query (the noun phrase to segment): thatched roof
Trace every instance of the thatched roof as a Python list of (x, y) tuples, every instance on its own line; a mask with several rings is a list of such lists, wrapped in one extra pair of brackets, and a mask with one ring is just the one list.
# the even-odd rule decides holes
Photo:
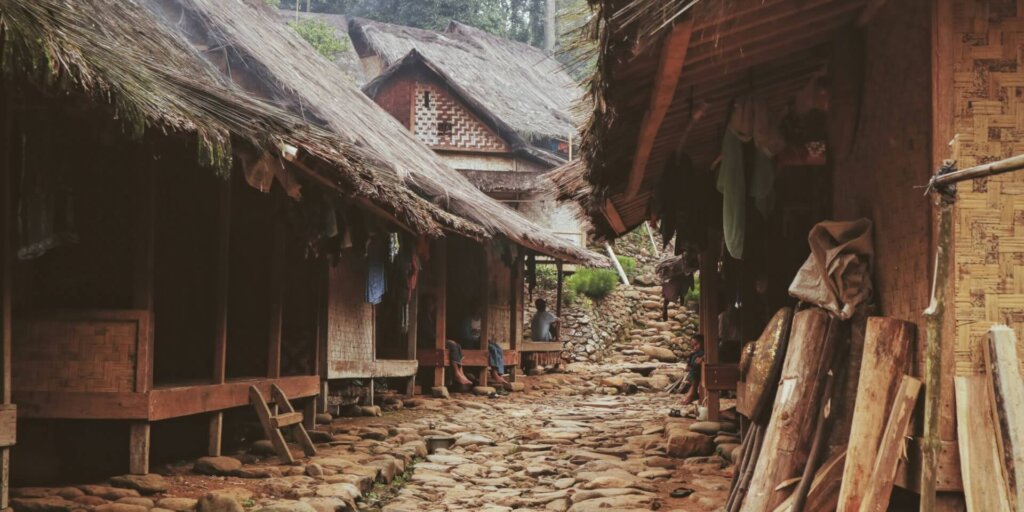
[[(572, 176), (563, 176), (558, 180), (562, 197), (576, 197), (590, 214), (597, 236), (614, 237), (622, 231), (611, 226), (607, 205), (611, 203), (627, 231), (650, 217), (650, 203), (664, 167), (677, 149), (689, 155), (697, 169), (709, 169), (718, 155), (732, 99), (750, 93), (764, 99), (772, 112), (782, 112), (790, 99), (827, 65), (830, 43), (840, 30), (853, 29), (860, 18), (870, 18), (868, 8), (881, 3), (862, 0), (830, 0), (817, 2), (792, 2), (777, 0), (589, 0), (595, 14), (588, 34), (596, 42), (598, 62), (596, 73), (587, 83), (590, 118), (585, 124), (580, 153), (585, 165)], [(670, 103), (654, 135), (647, 159), (641, 160), (642, 178), (636, 195), (627, 193), (627, 181), (637, 157), (638, 138), (655, 94), (660, 59), (670, 46), (685, 57), (677, 81), (668, 90)], [(668, 37), (684, 24), (689, 32), (677, 40)]]
[[(278, 21), (287, 25), (295, 22), (314, 21), (321, 21), (333, 29), (336, 37), (340, 40), (349, 41), (348, 30), (349, 21), (346, 15), (287, 10), (275, 10), (274, 14)], [(367, 83), (371, 77), (367, 77), (364, 71), (359, 56), (351, 45), (346, 50), (338, 53), (333, 60), (342, 70), (357, 86), (361, 87)]]
[[(571, 134), (575, 137), (579, 123), (571, 114), (583, 92), (560, 63), (536, 47), (495, 36), (481, 30), (453, 21), (445, 32), (436, 32), (354, 18), (350, 24), (350, 36), (360, 54), (373, 53), (381, 58), (383, 66), (390, 68), (419, 61), (425, 63), (467, 102), (500, 129), (505, 128), (528, 142), (549, 138), (566, 139)], [(366, 86), (372, 87), (376, 79)]]
[[(39, 69), (51, 69), (100, 100), (112, 102), (137, 128), (159, 127), (165, 130), (198, 134), (210, 162), (225, 170), (231, 165), (230, 137), (239, 137), (267, 151), (278, 151), (279, 144), (295, 145), (310, 168), (333, 171), (329, 179), (354, 198), (376, 205), (420, 233), (438, 235), (443, 227), (473, 237), (502, 235), (529, 248), (567, 260), (590, 261), (595, 256), (570, 245), (481, 193), (345, 79), (338, 70), (287, 27), (276, 22), (262, 1), (249, 3), (244, 0), (6, 0), (0, 4), (7, 42), (27, 66), (47, 60)], [(260, 88), (262, 100), (250, 93)], [(258, 84), (242, 83), (254, 76)]]

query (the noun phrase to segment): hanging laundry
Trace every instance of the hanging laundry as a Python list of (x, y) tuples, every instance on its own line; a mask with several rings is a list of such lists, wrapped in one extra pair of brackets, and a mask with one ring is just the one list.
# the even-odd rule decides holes
[(775, 198), (774, 184), (775, 180), (775, 167), (773, 159), (759, 149), (755, 149), (755, 167), (751, 179), (749, 190), (749, 194), (754, 200), (755, 206), (763, 218), (767, 218), (773, 209)]
[(388, 235), (387, 242), (387, 256), (389, 262), (393, 263), (401, 248), (401, 244), (399, 235), (397, 232), (393, 232)]
[(717, 183), (717, 189), (723, 196), (723, 231), (725, 244), (730, 255), (735, 259), (742, 260), (745, 240), (746, 194), (746, 187), (744, 171), (743, 143), (731, 130), (727, 130), (723, 140), (721, 163)]
[(366, 302), (375, 305), (381, 303), (387, 290), (387, 269), (386, 264), (388, 256), (388, 242), (380, 237), (372, 237), (367, 243), (367, 251), (366, 255), (367, 267)]
[(527, 256), (526, 263), (526, 277), (530, 299), (532, 300), (534, 290), (537, 284), (537, 270), (536, 257), (534, 253), (530, 252)]

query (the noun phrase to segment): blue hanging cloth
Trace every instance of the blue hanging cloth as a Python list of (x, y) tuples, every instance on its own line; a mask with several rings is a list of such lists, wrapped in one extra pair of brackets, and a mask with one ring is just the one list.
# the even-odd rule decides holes
[(388, 257), (388, 244), (376, 236), (368, 242), (367, 249), (367, 272), (366, 295), (366, 302), (375, 305), (381, 303), (387, 290), (387, 277), (386, 264)]

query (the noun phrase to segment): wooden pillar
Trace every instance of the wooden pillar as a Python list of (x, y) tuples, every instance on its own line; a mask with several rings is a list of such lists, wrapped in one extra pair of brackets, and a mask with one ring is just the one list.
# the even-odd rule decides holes
[[(556, 262), (557, 274), (556, 301), (556, 317), (561, 318), (562, 313), (564, 278), (564, 266), (562, 261)], [(559, 329), (559, 338), (561, 337)]]
[[(12, 333), (12, 260), (14, 252), (13, 231), (14, 208), (13, 203), (11, 160), (10, 150), (12, 138), (12, 121), (9, 115), (7, 96), (0, 99), (4, 114), (0, 119), (3, 124), (2, 136), (4, 140), (0, 144), (0, 295), (0, 323), (2, 323), (2, 345), (0, 345), (0, 403), (11, 404), (11, 355)], [(0, 509), (8, 509), (9, 481), (9, 447), (1, 447), (0, 452)]]
[[(483, 261), (483, 277), (481, 289), (480, 306), (482, 308), (481, 315), (481, 329), (479, 345), (479, 349), (487, 353), (489, 340), (488, 336), (491, 318), (490, 298), (492, 273), (491, 258), (491, 246), (486, 243), (482, 245)], [(479, 369), (478, 381), (481, 386), (488, 386), (489, 369), (487, 365)]]
[(303, 412), (303, 426), (308, 430), (314, 429), (316, 425), (316, 399), (314, 398), (304, 399), (302, 406)]
[(328, 264), (325, 260), (320, 266), (319, 292), (318, 313), (316, 358), (314, 364), (314, 370), (319, 376), (321, 380), (321, 387), (317, 402), (317, 411), (322, 412), (328, 412), (329, 384), (327, 378), (329, 374), (327, 353), (329, 337), (329, 315), (331, 286), (330, 271)]
[[(700, 327), (704, 337), (704, 360), (706, 364), (718, 364), (718, 296), (720, 285), (718, 278), (716, 251), (708, 249), (702, 252), (700, 256), (700, 277), (701, 281), (700, 302)], [(708, 391), (704, 381), (708, 375), (703, 371), (701, 385), (706, 400), (708, 411), (708, 420), (713, 421), (718, 421), (720, 417), (719, 404), (719, 391)], [(709, 237), (709, 247), (719, 247), (715, 237)]]
[[(214, 365), (213, 384), (224, 384), (226, 376), (227, 323), (230, 247), (231, 209), (231, 181), (227, 180), (220, 184), (218, 259), (216, 285), (217, 308), (215, 341), (214, 346)], [(216, 411), (211, 414), (209, 429), (209, 445), (208, 454), (212, 456), (221, 456), (221, 445), (223, 425), (223, 411)]]
[(282, 338), (283, 304), (287, 255), (286, 250), (287, 233), (283, 221), (275, 219), (273, 229), (273, 253), (271, 261), (270, 295), (269, 316), (268, 360), (267, 377), (274, 379), (279, 378), (281, 374), (281, 348)]
[[(444, 238), (435, 242), (435, 248), (432, 258), (434, 263), (435, 281), (437, 285), (435, 291), (436, 316), (435, 323), (435, 350), (439, 353), (444, 353), (446, 349), (447, 332), (446, 334), (447, 310), (447, 242)], [(445, 366), (435, 366), (433, 386), (445, 386)]]
[(130, 474), (142, 475), (148, 474), (149, 470), (150, 426), (149, 422), (131, 422), (129, 428), (129, 456), (130, 460), (129, 469)]
[[(407, 324), (408, 328), (407, 337), (407, 348), (405, 356), (406, 360), (417, 360), (417, 354), (419, 307), (419, 297), (420, 293), (419, 286), (412, 292), (408, 308), (408, 315)], [(412, 397), (415, 393), (415, 385), (416, 377), (415, 374), (407, 380), (405, 395)]]

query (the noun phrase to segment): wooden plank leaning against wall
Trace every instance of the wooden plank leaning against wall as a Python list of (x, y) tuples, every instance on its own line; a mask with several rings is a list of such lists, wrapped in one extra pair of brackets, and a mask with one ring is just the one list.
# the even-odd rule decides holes
[[(12, 121), (9, 114), (8, 94), (3, 94), (3, 99), (0, 103), (0, 122), (2, 126), (0, 134), (3, 138), (0, 144), (0, 295), (0, 310), (0, 322), (2, 322), (2, 345), (0, 345), (0, 406), (5, 417), (9, 415), (13, 418), (17, 414), (11, 402), (11, 352), (12, 330), (11, 322), (12, 304), (11, 290), (13, 246), (12, 227), (13, 211), (11, 201), (13, 195), (11, 189), (12, 173), (10, 167), (11, 160), (9, 152), (12, 129)], [(6, 509), (8, 505), (10, 446), (14, 444), (16, 436), (16, 424), (12, 421), (2, 421), (0, 425), (0, 487), (0, 508)]]

